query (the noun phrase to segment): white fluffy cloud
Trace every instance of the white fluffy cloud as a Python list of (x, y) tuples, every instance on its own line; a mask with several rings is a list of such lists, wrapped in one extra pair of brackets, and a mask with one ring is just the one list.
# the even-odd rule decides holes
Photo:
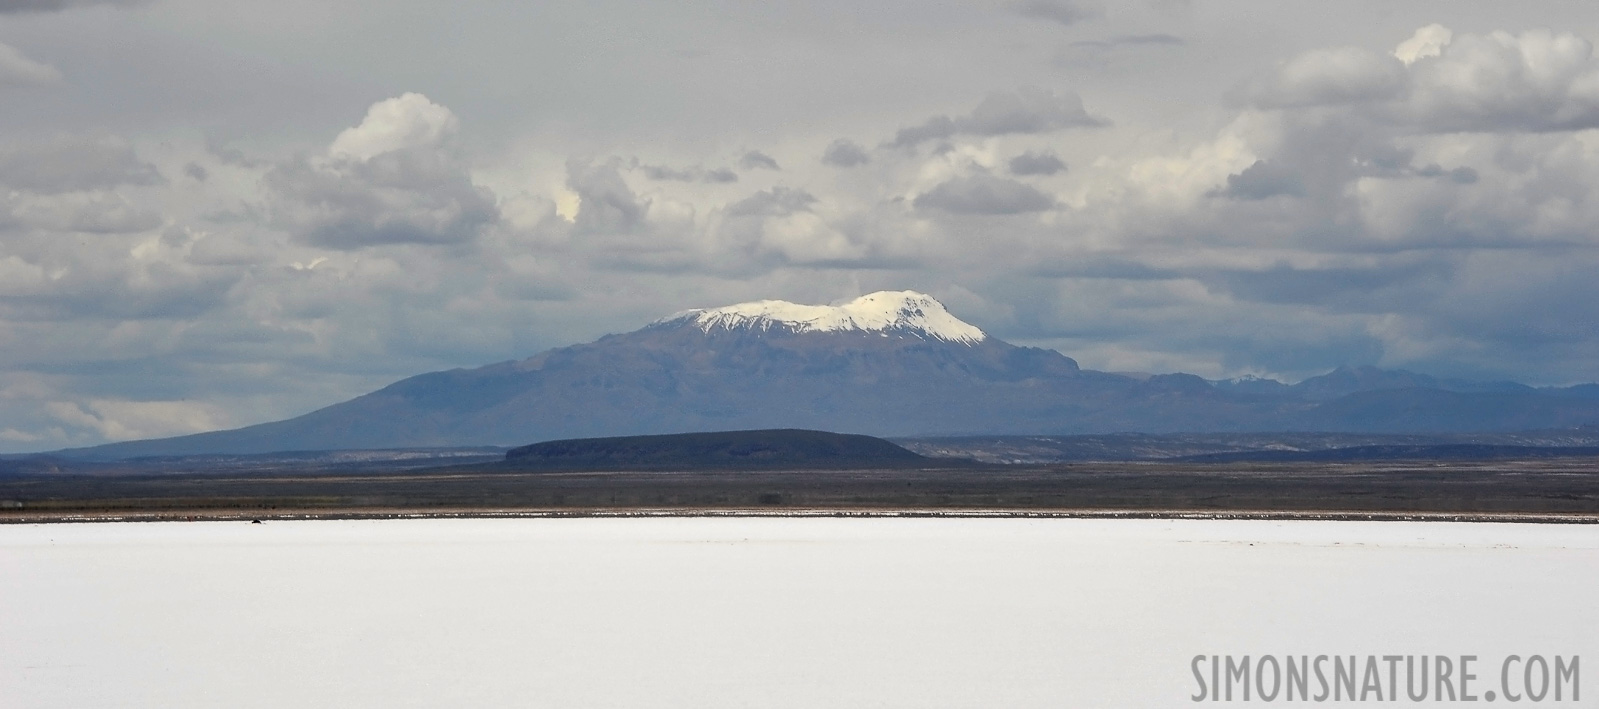
[(449, 109), (432, 101), (419, 93), (405, 93), (400, 96), (373, 103), (360, 124), (342, 131), (329, 146), (328, 153), (334, 157), (365, 161), (382, 154), (409, 149), (438, 147), (458, 131), (459, 121)]

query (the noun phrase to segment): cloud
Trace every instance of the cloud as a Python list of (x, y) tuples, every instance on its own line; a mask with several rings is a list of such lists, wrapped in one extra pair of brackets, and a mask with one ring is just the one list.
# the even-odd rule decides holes
[(895, 147), (910, 147), (929, 140), (950, 138), (959, 135), (993, 136), (1015, 134), (1040, 134), (1073, 127), (1095, 127), (1107, 125), (1106, 120), (1088, 114), (1079, 96), (1071, 91), (1058, 92), (1033, 87), (1024, 87), (1014, 91), (998, 91), (988, 94), (970, 114), (958, 117), (935, 116), (919, 125), (899, 130), (890, 144)]
[(973, 176), (953, 178), (916, 197), (913, 202), (918, 209), (933, 210), (965, 215), (1009, 215), (1048, 210), (1055, 206), (1055, 199), (1028, 185), (1013, 180), (986, 175)]
[(726, 211), (730, 216), (784, 216), (803, 211), (809, 211), (811, 205), (819, 201), (813, 195), (803, 190), (780, 187), (776, 187), (771, 190), (758, 192), (729, 206)]
[(1305, 188), (1299, 176), (1282, 166), (1258, 160), (1240, 173), (1227, 176), (1227, 187), (1218, 194), (1229, 198), (1247, 200), (1261, 200), (1276, 196), (1304, 196)]
[(678, 169), (662, 166), (642, 165), (640, 169), (648, 179), (659, 181), (681, 181), (685, 182), (696, 181), (699, 177), (698, 171), (691, 169)]
[(54, 193), (103, 189), (126, 185), (144, 186), (162, 184), (165, 180), (153, 165), (139, 159), (130, 144), (120, 138), (62, 138), (0, 150), (0, 185), (27, 192)]
[(841, 138), (833, 141), (826, 147), (821, 158), (822, 163), (836, 167), (849, 168), (865, 164), (870, 162), (870, 157), (864, 147), (848, 139)]
[(104, 5), (124, 7), (131, 7), (146, 4), (152, 0), (0, 0), (0, 14), (42, 13), (59, 11), (74, 7), (83, 7), (97, 5)]
[(1014, 11), (1026, 17), (1053, 22), (1068, 26), (1084, 21), (1098, 18), (1103, 15), (1103, 10), (1099, 5), (1081, 0), (1024, 0), (1011, 6)]
[(821, 266), (843, 269), (875, 264), (866, 245), (835, 228), (812, 210), (818, 199), (804, 190), (781, 187), (759, 192), (728, 206), (713, 227), (714, 236), (724, 250), (712, 258), (726, 272), (770, 271), (787, 266)]
[(458, 132), (459, 122), (453, 112), (418, 93), (407, 93), (372, 104), (360, 125), (342, 131), (329, 146), (328, 153), (335, 157), (363, 161), (382, 154), (406, 149), (438, 146)]
[(746, 170), (763, 169), (767, 169), (776, 171), (781, 169), (776, 160), (769, 156), (759, 151), (752, 150), (744, 154), (739, 161), (739, 167)]
[(0, 43), (0, 87), (11, 86), (45, 85), (59, 82), (63, 76), (55, 67), (32, 60), (16, 49), (4, 43)]
[(329, 147), (326, 158), (299, 157), (275, 165), (262, 179), (274, 197), (272, 208), (276, 223), (291, 230), (308, 243), (334, 249), (354, 249), (386, 244), (444, 244), (468, 242), (500, 217), (494, 194), (473, 182), (468, 166), (450, 143), (458, 124), (452, 112), (419, 94), (409, 93), (373, 104), (360, 124), (340, 133)]
[(674, 168), (666, 166), (646, 165), (640, 165), (639, 168), (649, 180), (661, 181), (700, 182), (711, 184), (722, 184), (738, 182), (739, 177), (732, 169), (723, 168), (706, 169), (699, 166), (694, 166), (686, 168)]
[(76, 192), (53, 195), (35, 196), (14, 201), (9, 209), (11, 216), (19, 222), (32, 228), (65, 232), (110, 234), (148, 231), (161, 225), (162, 219), (158, 213), (138, 206), (119, 195), (103, 192)]
[(1416, 36), (1431, 35), (1440, 43), (1438, 56), (1420, 56), (1407, 66), (1411, 77), (1411, 93), (1401, 105), (1395, 107), (1390, 119), (1436, 132), (1482, 130), (1560, 131), (1599, 127), (1599, 60), (1595, 57), (1592, 43), (1571, 33), (1536, 30), (1516, 34), (1495, 32), (1484, 35), (1445, 35), (1430, 27), (1419, 29)]
[(1446, 170), (1435, 163), (1432, 163), (1415, 170), (1416, 176), (1434, 178), (1444, 178), (1457, 184), (1466, 185), (1477, 183), (1480, 174), (1473, 168), (1464, 166)]
[(1263, 108), (1291, 108), (1379, 101), (1397, 98), (1405, 92), (1407, 80), (1405, 65), (1393, 56), (1357, 47), (1345, 47), (1307, 51), (1287, 62), (1268, 78), (1248, 89), (1252, 103)]
[(568, 160), (566, 186), (579, 196), (579, 209), (574, 220), (574, 232), (581, 234), (615, 234), (635, 231), (643, 225), (649, 205), (638, 198), (619, 173), (621, 161), (615, 158), (606, 161)]
[(1538, 29), (1519, 33), (1456, 34), (1438, 24), (1420, 28), (1389, 55), (1354, 47), (1313, 50), (1293, 58), (1268, 77), (1251, 83), (1244, 91), (1252, 105), (1270, 110), (1336, 106), (1346, 108), (1363, 118), (1414, 131), (1433, 133), (1519, 131), (1530, 132), (1568, 131), (1599, 127), (1599, 62), (1591, 42), (1572, 33)]
[(1041, 152), (1027, 151), (1011, 159), (1007, 164), (1010, 173), (1019, 176), (1044, 175), (1052, 175), (1067, 170), (1066, 164), (1052, 152)]
[(221, 429), (231, 423), (232, 419), (214, 405), (196, 401), (124, 401), (96, 399), (85, 402), (56, 401), (45, 404), (45, 411), (61, 424), (92, 430), (104, 440), (113, 441), (180, 435)]

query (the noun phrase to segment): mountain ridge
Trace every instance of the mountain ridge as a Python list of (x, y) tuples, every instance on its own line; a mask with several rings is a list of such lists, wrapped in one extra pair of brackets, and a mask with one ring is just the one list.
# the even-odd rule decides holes
[(1521, 386), (1451, 391), (1471, 387), (1401, 370), (1344, 368), (1292, 385), (1261, 380), (1230, 386), (1179, 373), (1137, 377), (1086, 370), (1058, 351), (1009, 344), (961, 321), (930, 296), (902, 291), (875, 293), (835, 306), (804, 306), (777, 300), (679, 312), (635, 330), (483, 367), (424, 373), (361, 396), (286, 420), (180, 437), (106, 444), (63, 454), (103, 457), (473, 445), (518, 446), (543, 440), (758, 429), (813, 429), (897, 437), (950, 435), (1283, 430), (1417, 432), (1559, 428), (1599, 422), (1599, 398), (1578, 387), (1551, 392)]

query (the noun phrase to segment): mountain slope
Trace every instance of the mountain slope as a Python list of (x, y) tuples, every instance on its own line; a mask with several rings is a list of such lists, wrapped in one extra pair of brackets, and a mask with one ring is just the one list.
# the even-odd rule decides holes
[[(1379, 370), (1336, 376), (1318, 395), (1283, 386), (1231, 390), (1185, 374), (1132, 377), (1082, 370), (1075, 361), (1055, 351), (1010, 345), (956, 318), (929, 296), (907, 291), (876, 293), (836, 307), (764, 301), (678, 313), (635, 331), (538, 354), (525, 360), (418, 375), (357, 398), (289, 420), (169, 439), (120, 443), (74, 452), (79, 456), (108, 457), (432, 446), (517, 445), (552, 439), (777, 428), (828, 430), (882, 436), (1270, 430), (1361, 430), (1418, 431), (1564, 427), (1599, 421), (1599, 399), (1527, 391), (1443, 392), (1415, 375), (1399, 378), (1406, 388), (1384, 389), (1393, 380)], [(1337, 396), (1338, 386), (1357, 391)]]

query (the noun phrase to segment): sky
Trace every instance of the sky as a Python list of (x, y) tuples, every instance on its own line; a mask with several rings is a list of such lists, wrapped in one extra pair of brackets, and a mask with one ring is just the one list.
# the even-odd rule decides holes
[(972, 0), (941, 2), (421, 2), (414, 0), (0, 0), (0, 452), (41, 450), (232, 427), (294, 416), (423, 372), (509, 360), (639, 327), (678, 310), (769, 298), (824, 304), (883, 289), (926, 291), (963, 319), (1008, 342), (1058, 349), (1091, 369), (1302, 379), (1348, 363), (1552, 386), (1599, 380), (1599, 16), (1585, 0), (1474, 1)]

